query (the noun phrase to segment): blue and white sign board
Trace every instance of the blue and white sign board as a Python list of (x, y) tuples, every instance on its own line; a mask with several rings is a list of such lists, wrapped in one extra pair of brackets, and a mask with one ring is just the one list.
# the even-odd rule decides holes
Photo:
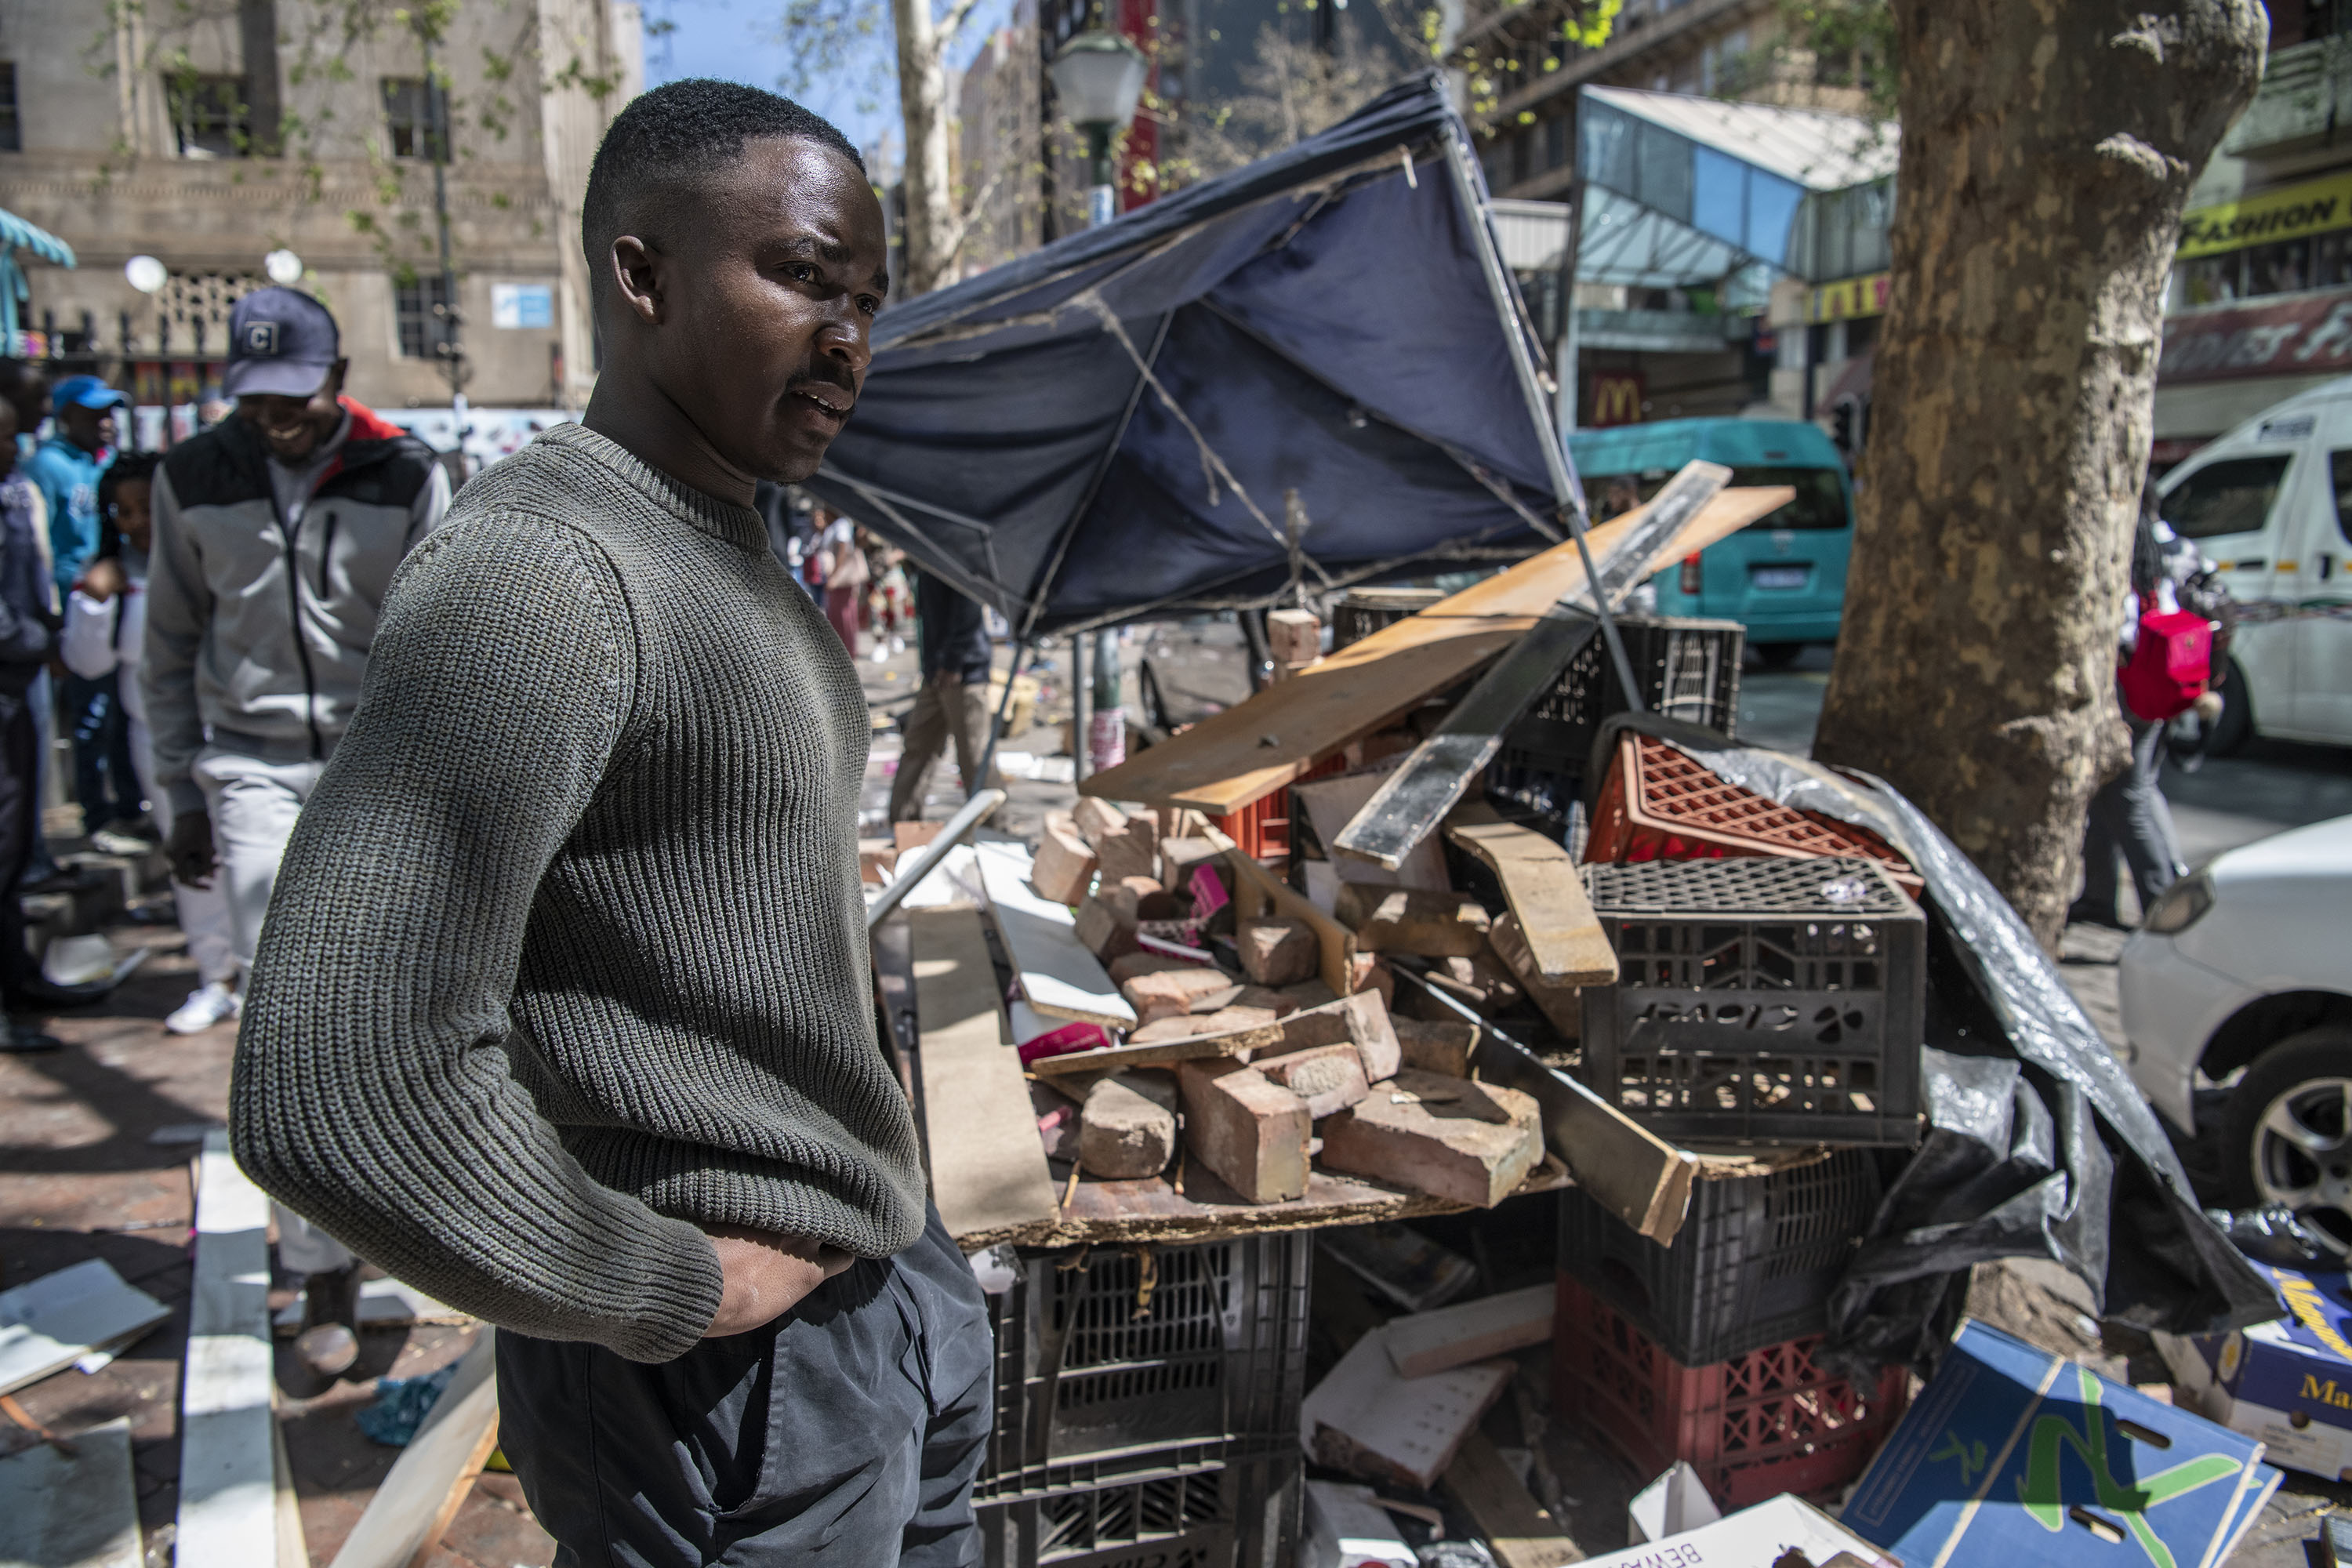
[(552, 290), (547, 284), (496, 284), (492, 286), (492, 326), (507, 330), (545, 330), (553, 328)]
[(1863, 1479), (1842, 1513), (1842, 1523), (1916, 1568), (2009, 1568), (2024, 1563), (2066, 1563), (2071, 1568), (2218, 1568), (2280, 1480), (2259, 1443), (1970, 1320)]
[(2303, 1272), (2258, 1264), (2275, 1284), (2288, 1310), (2287, 1318), (2227, 1334), (2189, 1337), (2160, 1333), (2154, 1336), (2175, 1381), (2176, 1400), (2210, 1418), (2265, 1444), (2273, 1461), (2330, 1479), (2352, 1477), (2352, 1279), (2340, 1271)]

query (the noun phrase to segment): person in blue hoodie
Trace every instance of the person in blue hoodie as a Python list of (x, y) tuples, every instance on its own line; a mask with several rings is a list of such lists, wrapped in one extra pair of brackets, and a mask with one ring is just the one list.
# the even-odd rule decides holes
[[(46, 506), (53, 578), (60, 605), (98, 552), (100, 538), (98, 481), (117, 437), (115, 410), (127, 405), (127, 396), (92, 374), (66, 377), (51, 389), (52, 432), (24, 464), (25, 474), (41, 492)], [(133, 822), (142, 816), (141, 793), (129, 753), (127, 730), (114, 676), (94, 681), (69, 675), (62, 682), (59, 717), (75, 742), (75, 792), (88, 832)]]

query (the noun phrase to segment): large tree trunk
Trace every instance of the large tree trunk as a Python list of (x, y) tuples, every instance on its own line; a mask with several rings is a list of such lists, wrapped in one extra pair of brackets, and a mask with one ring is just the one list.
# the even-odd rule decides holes
[(891, 0), (898, 63), (898, 80), (906, 142), (904, 178), (905, 214), (901, 258), (904, 296), (919, 296), (950, 281), (955, 247), (945, 74), (942, 57), (946, 41), (932, 16), (929, 0)]
[(2122, 759), (2124, 740), (2113, 680), (2130, 526), (2147, 463), (2164, 288), (2187, 189), (2258, 82), (2268, 24), (2258, 0), (1895, 0), (1902, 121), (1890, 306), (1874, 365), (1874, 401), (1840, 646), (1822, 718), (1817, 756), (1881, 774), (1916, 801), (2002, 889), (2046, 946), (2054, 947), (2076, 877), (2087, 800)]

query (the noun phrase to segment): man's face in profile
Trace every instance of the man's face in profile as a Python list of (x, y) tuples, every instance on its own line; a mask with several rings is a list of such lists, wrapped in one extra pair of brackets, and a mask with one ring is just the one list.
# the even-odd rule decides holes
[(661, 384), (730, 463), (759, 478), (791, 483), (810, 477), (851, 414), (871, 359), (870, 327), (887, 289), (887, 236), (881, 209), (862, 173), (835, 152), (808, 138), (753, 139), (737, 163), (698, 183), (692, 220), (669, 226), (675, 239), (659, 348)]

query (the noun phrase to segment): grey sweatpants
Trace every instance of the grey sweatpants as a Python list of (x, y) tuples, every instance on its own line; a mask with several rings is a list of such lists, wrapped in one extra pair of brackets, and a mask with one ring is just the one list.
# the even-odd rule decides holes
[[(191, 773), (205, 792), (218, 862), (213, 888), (226, 901), (230, 951), (241, 981), (249, 974), (280, 861), (299, 815), (323, 773), (323, 763), (274, 763), (207, 747), (197, 757)], [(279, 1266), (289, 1272), (304, 1275), (341, 1269), (355, 1261), (354, 1254), (281, 1205), (276, 1206), (279, 1233)]]
[(904, 746), (891, 791), (888, 814), (891, 822), (921, 820), (924, 807), (926, 776), (952, 742), (960, 779), (968, 795), (983, 785), (976, 775), (985, 754), (992, 717), (987, 683), (970, 684), (952, 675), (935, 674), (924, 680), (904, 723)]
[(982, 1542), (971, 1499), (992, 1423), (994, 1351), (984, 1296), (933, 1208), (924, 1235), (903, 1254), (855, 1263), (777, 1321), (751, 1332), (705, 1341), (668, 1363), (639, 1364), (595, 1344), (544, 1341), (502, 1330), (498, 1340), (500, 1441), (536, 1519), (559, 1542), (556, 1568), (793, 1568), (810, 1563), (856, 1568), (961, 1568), (980, 1562)]
[(2158, 786), (2164, 724), (2126, 717), (2132, 743), (2130, 765), (2102, 787), (2090, 803), (2084, 843), (2084, 890), (2078, 906), (2112, 921), (2116, 917), (2119, 889), (2116, 860), (2120, 854), (2134, 881), (2144, 914), (2185, 870), (2168, 806)]

